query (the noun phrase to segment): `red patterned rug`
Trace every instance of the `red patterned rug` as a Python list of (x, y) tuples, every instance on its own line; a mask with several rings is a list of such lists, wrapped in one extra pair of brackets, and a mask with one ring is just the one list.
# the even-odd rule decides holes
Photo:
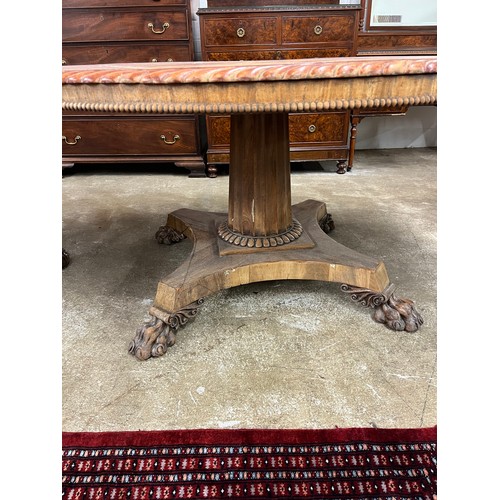
[(379, 499), (435, 500), (437, 491), (437, 427), (432, 428), (404, 429), (352, 428), (321, 430), (194, 430), (84, 433), (63, 433), (62, 479), (64, 500), (87, 499), (190, 499), (263, 498)]

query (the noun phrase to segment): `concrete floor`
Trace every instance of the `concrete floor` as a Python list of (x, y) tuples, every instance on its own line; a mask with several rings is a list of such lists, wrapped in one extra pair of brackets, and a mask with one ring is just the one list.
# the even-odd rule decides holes
[(436, 148), (358, 151), (353, 171), (337, 176), (334, 162), (306, 165), (292, 171), (292, 204), (311, 198), (326, 202), (337, 228), (329, 235), (351, 248), (384, 261), (397, 296), (413, 299), (425, 322), (416, 334), (394, 332), (373, 321), (368, 310), (355, 303), (335, 283), (287, 281), (255, 283), (227, 290), (208, 297), (195, 319), (179, 330), (176, 344), (162, 357), (141, 362), (127, 353), (128, 346), (139, 326), (150, 317), (146, 314), (154, 298), (158, 281), (176, 268), (191, 252), (189, 239), (170, 246), (157, 244), (154, 234), (170, 212), (182, 207), (221, 212), (227, 209), (228, 176), (223, 174), (214, 179), (188, 178), (183, 170), (78, 167), (63, 173), (63, 244), (73, 261), (62, 273), (62, 431), (145, 430), (195, 428), (320, 428), (368, 426), (385, 427), (427, 427), (437, 423), (436, 394)]

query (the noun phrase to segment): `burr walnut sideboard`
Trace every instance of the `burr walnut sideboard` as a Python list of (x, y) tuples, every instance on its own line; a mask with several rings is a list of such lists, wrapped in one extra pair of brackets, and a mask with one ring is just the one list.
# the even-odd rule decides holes
[[(360, 6), (320, 4), (308, 5), (291, 2), (286, 5), (262, 5), (273, 1), (261, 2), (259, 6), (235, 6), (237, 2), (230, 6), (220, 6), (220, 2), (210, 1), (208, 7), (197, 10), (200, 21), (201, 51), (202, 59), (208, 61), (269, 60), (283, 60), (303, 58), (344, 57), (355, 55), (356, 39), (359, 21)], [(349, 110), (335, 110), (328, 113), (293, 113), (289, 115), (290, 155), (291, 161), (337, 160), (340, 170), (345, 170), (348, 158)], [(209, 176), (217, 176), (217, 164), (229, 163), (230, 116), (225, 114), (207, 116), (207, 170)]]
[[(436, 55), (437, 47), (436, 26), (373, 27), (371, 22), (372, 0), (362, 0), (341, 5), (338, 0), (208, 0), (208, 8), (199, 9), (202, 56), (202, 60), (245, 60), (356, 56)], [(353, 167), (358, 125), (364, 118), (374, 116), (405, 115), (409, 106), (395, 106), (389, 109), (377, 108), (356, 110), (332, 113), (328, 116), (313, 113), (301, 116), (290, 114), (291, 160), (316, 160), (337, 159), (337, 173), (349, 171)], [(217, 171), (216, 163), (229, 163), (229, 116), (208, 116), (207, 121), (208, 146), (207, 157), (208, 176), (215, 176)]]
[[(62, 0), (62, 65), (73, 65), (107, 63), (149, 62), (161, 63), (194, 60), (194, 52), (190, 0)], [(71, 166), (77, 163), (107, 163), (124, 162), (147, 163), (154, 162), (171, 163), (189, 170), (191, 177), (205, 176), (206, 166), (204, 160), (199, 116), (193, 115), (173, 115), (160, 113), (125, 115), (111, 111), (97, 116), (91, 113), (63, 111), (62, 148), (63, 166)]]
[(346, 247), (327, 234), (335, 226), (324, 202), (309, 200), (291, 205), (289, 113), (330, 112), (338, 110), (377, 108), (410, 105), (429, 105), (437, 101), (437, 58), (372, 58), (347, 57), (278, 61), (194, 62), (159, 64), (73, 66), (62, 69), (62, 110), (90, 112), (98, 116), (110, 110), (132, 116), (138, 113), (159, 111), (178, 114), (229, 114), (231, 120), (229, 184), (227, 214), (181, 208), (169, 214), (165, 224), (155, 233), (158, 242), (172, 244), (188, 236), (193, 242), (191, 254), (178, 268), (159, 282), (153, 306), (148, 310), (152, 318), (138, 329), (129, 350), (139, 360), (162, 356), (175, 342), (178, 329), (195, 316), (205, 297), (224, 289), (255, 282), (275, 280), (314, 280), (341, 283), (341, 289), (355, 301), (373, 310), (373, 320), (397, 331), (416, 332), (424, 322), (413, 301), (396, 297), (383, 262)]

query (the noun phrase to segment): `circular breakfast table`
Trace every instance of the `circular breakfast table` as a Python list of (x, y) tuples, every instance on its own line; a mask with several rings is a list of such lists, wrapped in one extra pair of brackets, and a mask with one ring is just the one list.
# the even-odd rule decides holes
[(228, 213), (213, 213), (181, 208), (169, 214), (165, 224), (155, 233), (158, 242), (171, 244), (188, 237), (194, 242), (191, 254), (175, 271), (159, 281), (153, 306), (149, 310), (152, 319), (139, 327), (128, 350), (141, 360), (163, 355), (175, 342), (178, 329), (194, 316), (206, 297), (224, 289), (254, 282), (291, 279), (337, 282), (352, 299), (371, 309), (373, 319), (393, 330), (415, 332), (424, 323), (413, 301), (396, 297), (383, 262), (343, 246), (328, 234), (335, 227), (323, 201), (310, 200), (291, 205), (288, 113), (436, 104), (437, 100), (437, 62), (435, 57), (370, 57), (261, 61), (158, 63), (64, 66), (62, 76), (62, 109), (98, 113), (163, 113), (197, 114), (226, 113), (231, 115)]

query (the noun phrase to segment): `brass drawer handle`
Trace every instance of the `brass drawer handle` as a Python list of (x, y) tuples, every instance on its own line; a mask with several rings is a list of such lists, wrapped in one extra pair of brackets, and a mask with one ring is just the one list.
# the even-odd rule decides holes
[(314, 28), (314, 32), (316, 35), (320, 35), (322, 33), (323, 29), (320, 25), (316, 25)]
[(156, 63), (157, 61), (158, 63), (158, 59), (156, 58), (152, 58), (151, 61), (152, 62)]
[(148, 26), (154, 34), (162, 34), (166, 31), (165, 30), (169, 28), (170, 26), (168, 22), (163, 23), (162, 28), (164, 28), (160, 31), (155, 30), (154, 25), (152, 22), (148, 23)]
[(62, 61), (62, 65), (66, 65), (67, 63), (66, 59), (63, 58)]
[(244, 28), (241, 27), (237, 29), (236, 33), (239, 38), (241, 38), (245, 36), (245, 32), (246, 33)]
[(316, 130), (316, 126), (314, 124), (310, 124), (312, 125), (309, 125), (308, 130), (310, 133), (314, 133)]
[(80, 135), (76, 135), (74, 141), (72, 142), (68, 141), (66, 136), (63, 135), (62, 138), (65, 142), (65, 143), (69, 145), (73, 145), (77, 144), (78, 140), (81, 140), (81, 136)]
[(165, 135), (161, 135), (160, 137), (164, 142), (165, 144), (169, 145), (173, 145), (178, 140), (180, 140), (180, 136), (176, 134), (175, 134), (172, 141), (167, 141)]

